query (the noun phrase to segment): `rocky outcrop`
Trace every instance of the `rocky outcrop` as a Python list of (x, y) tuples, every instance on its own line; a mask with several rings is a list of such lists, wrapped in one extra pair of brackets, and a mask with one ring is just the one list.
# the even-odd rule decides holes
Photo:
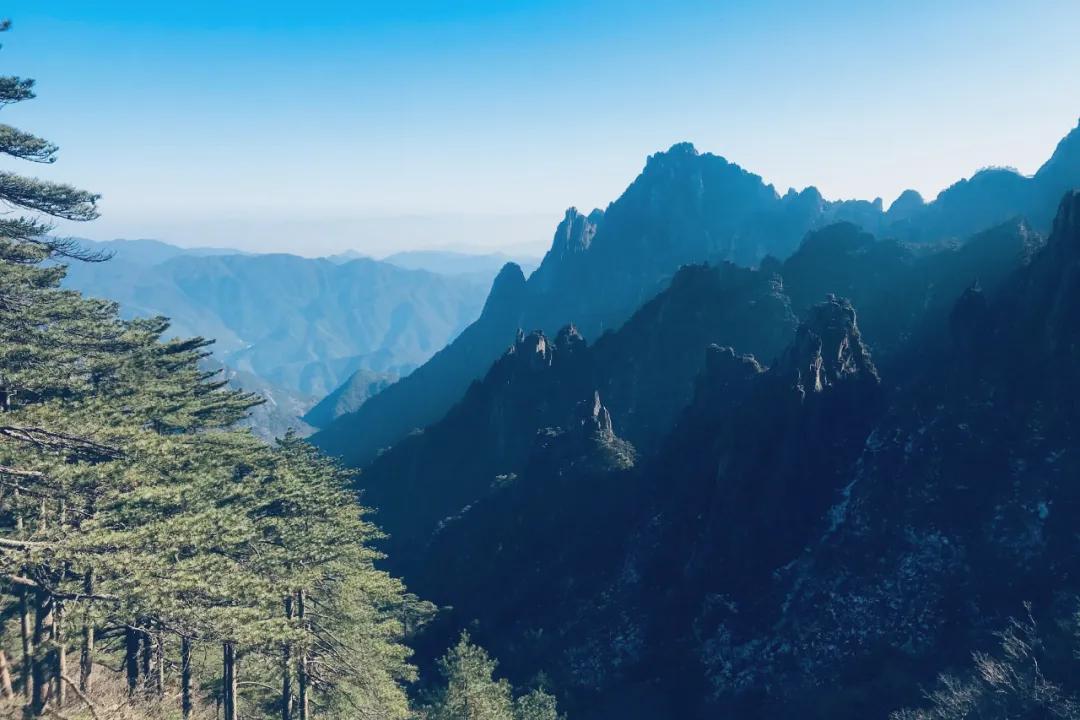
[(877, 715), (911, 702), (919, 686), (952, 663), (962, 664), (971, 649), (990, 645), (993, 631), (1030, 601), (1037, 615), (1057, 606), (1064, 594), (1078, 592), (1075, 527), (1080, 518), (1080, 496), (1070, 479), (1080, 472), (1080, 461), (1071, 450), (1080, 441), (1080, 408), (1076, 403), (1075, 309), (1080, 306), (1080, 228), (1075, 220), (1080, 196), (1070, 193), (1062, 202), (1049, 244), (989, 298), (980, 287), (965, 291), (951, 313), (952, 342), (946, 352), (930, 356), (894, 394), (889, 408), (872, 426), (845, 482), (804, 553), (773, 578), (778, 614), (769, 628), (741, 635), (742, 620), (728, 613), (702, 647), (702, 660), (718, 697), (747, 704), (750, 689), (771, 686), (768, 700), (752, 702), (759, 711), (784, 714), (784, 707), (823, 707), (872, 709)]
[(603, 211), (595, 209), (587, 216), (580, 213), (577, 208), (571, 207), (566, 212), (563, 220), (557, 228), (550, 252), (560, 262), (565, 262), (568, 257), (587, 252), (603, 218)]
[(868, 382), (878, 383), (878, 375), (856, 324), (855, 311), (850, 302), (830, 295), (827, 300), (811, 309), (807, 321), (800, 327), (793, 343), (772, 370), (773, 374), (787, 379), (801, 396), (811, 393), (820, 393), (831, 387), (857, 377)]
[(578, 428), (587, 435), (603, 440), (609, 440), (615, 438), (610, 412), (601, 403), (599, 393), (595, 392), (591, 401), (579, 403), (577, 412)]
[[(411, 436), (376, 458), (361, 477), (366, 502), (380, 509), (380, 523), (390, 536), (389, 556), (397, 571), (411, 572), (437, 523), (487, 496), (496, 477), (519, 476), (535, 460), (537, 433), (552, 466), (628, 469), (642, 454), (652, 454), (693, 396), (694, 383), (704, 364), (704, 347), (716, 341), (773, 358), (791, 338), (796, 322), (774, 276), (725, 264), (718, 267), (691, 266), (681, 270), (666, 291), (642, 308), (626, 325), (590, 346), (574, 324), (564, 327), (553, 338), (541, 331), (517, 332), (515, 342), (442, 420)], [(599, 435), (581, 431), (590, 423), (599, 423)], [(436, 487), (425, 489), (435, 477), (442, 478)], [(577, 414), (593, 410), (596, 417)]]

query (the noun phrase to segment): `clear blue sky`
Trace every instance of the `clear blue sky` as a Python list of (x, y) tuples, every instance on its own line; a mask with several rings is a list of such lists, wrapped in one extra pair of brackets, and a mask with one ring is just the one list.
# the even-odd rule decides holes
[(930, 195), (985, 164), (1007, 164), (1032, 173), (1080, 116), (1080, 3), (1075, 0), (854, 2), (577, 2), (521, 0), (474, 2), (139, 2), (14, 0), (3, 11), (15, 22), (0, 54), (3, 71), (38, 78), (39, 99), (4, 110), (4, 121), (37, 132), (62, 145), (60, 162), (39, 172), (103, 193), (101, 221), (69, 230), (89, 237), (156, 237), (187, 245), (211, 244), (311, 254), (349, 247), (380, 254), (405, 245), (545, 246), (564, 208), (604, 206), (634, 178), (648, 154), (686, 139), (760, 174), (780, 190), (815, 184), (830, 198), (882, 196), (887, 203), (908, 186)]

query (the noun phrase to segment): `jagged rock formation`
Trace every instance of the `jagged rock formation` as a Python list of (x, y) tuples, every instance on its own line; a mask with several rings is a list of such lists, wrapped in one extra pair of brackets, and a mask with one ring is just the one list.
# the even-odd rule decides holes
[[(528, 658), (547, 657), (559, 680), (589, 699), (582, 704), (589, 717), (682, 716), (651, 698), (643, 715), (626, 715), (625, 698), (636, 696), (635, 668), (667, 668), (671, 672), (700, 673), (684, 650), (705, 595), (723, 594), (745, 605), (743, 615), (765, 625), (768, 609), (758, 609), (755, 595), (766, 587), (774, 569), (799, 554), (817, 518), (827, 509), (844, 476), (839, 471), (861, 449), (861, 441), (837, 440), (836, 427), (862, 428), (873, 415), (878, 380), (848, 303), (832, 300), (817, 308), (773, 369), (765, 370), (755, 359), (713, 346), (698, 384), (697, 397), (659, 455), (641, 466), (585, 462), (571, 432), (555, 433), (513, 481), (452, 520), (432, 540), (420, 581), (436, 598), (459, 609), (462, 621), (478, 617), (481, 630), (503, 640), (514, 668), (529, 667)], [(596, 397), (586, 405), (586, 429), (593, 438), (609, 437), (603, 408)], [(809, 395), (792, 383), (793, 375), (805, 368), (818, 368), (821, 388)], [(497, 548), (495, 562), (480, 564), (481, 548)]]
[[(865, 684), (846, 693), (849, 704), (860, 693), (876, 693), (877, 708), (903, 702), (896, 690), (869, 684), (889, 673), (904, 672), (906, 693), (950, 661), (961, 662), (970, 648), (985, 645), (991, 633), (1026, 600), (1045, 612), (1075, 586), (1075, 525), (1080, 516), (1080, 497), (1070, 479), (1080, 470), (1075, 455), (1080, 408), (1075, 401), (1080, 375), (1076, 361), (1077, 315), (1080, 310), (1080, 195), (1071, 192), (1062, 202), (1049, 244), (990, 298), (979, 288), (966, 292), (951, 312), (952, 343), (924, 365), (894, 397), (889, 410), (872, 428), (812, 551), (787, 570), (781, 582), (787, 592), (781, 617), (769, 633), (729, 645), (726, 677), (752, 686), (765, 678), (783, 688), (775, 703), (818, 702), (826, 685), (858, 665)], [(783, 667), (797, 657), (801, 670), (798, 679)]]
[(532, 455), (536, 433), (548, 427), (570, 428), (579, 400), (598, 391), (621, 436), (638, 449), (651, 453), (692, 397), (694, 381), (704, 365), (703, 349), (712, 342), (736, 345), (770, 359), (788, 342), (797, 322), (777, 279), (770, 275), (726, 264), (716, 267), (687, 266), (677, 274), (670, 287), (646, 305), (618, 331), (604, 335), (591, 348), (574, 325), (562, 328), (552, 341), (543, 332), (521, 333), (506, 353), (442, 420), (402, 440), (370, 464), (361, 479), (366, 501), (380, 509), (380, 524), (391, 534), (391, 557), (397, 571), (409, 572), (437, 522), (481, 498), (499, 477), (519, 473)]
[[(835, 225), (807, 237), (802, 248), (785, 263), (753, 271), (724, 263), (717, 267), (687, 266), (678, 272), (667, 289), (643, 307), (619, 330), (605, 334), (590, 348), (575, 326), (564, 328), (552, 342), (542, 332), (520, 334), (515, 344), (442, 420), (396, 444), (367, 467), (361, 481), (366, 501), (380, 509), (380, 522), (391, 536), (390, 555), (398, 572), (409, 573), (437, 522), (481, 498), (497, 477), (520, 473), (528, 458), (534, 433), (545, 427), (562, 426), (581, 397), (597, 390), (609, 409), (620, 434), (643, 456), (653, 456), (694, 396), (694, 385), (706, 362), (705, 348), (712, 343), (730, 346), (771, 363), (789, 342), (820, 343), (820, 338), (794, 335), (799, 321), (791, 308), (806, 305), (801, 312), (809, 328), (818, 324), (810, 297), (824, 298), (832, 289), (869, 308), (860, 318), (868, 342), (893, 364), (909, 362), (898, 349), (916, 333), (922, 337), (942, 333), (951, 303), (976, 281), (994, 289), (1009, 272), (1025, 262), (1038, 242), (1022, 223), (1013, 223), (985, 233), (960, 246), (922, 257), (892, 241), (878, 241), (849, 224)], [(788, 383), (813, 393), (819, 383), (829, 383), (829, 361), (818, 357), (819, 367), (790, 368)], [(507, 287), (520, 289), (523, 279), (516, 272)], [(844, 362), (863, 363), (857, 358), (843, 358)]]
[(574, 328), (567, 328), (551, 341), (542, 332), (522, 333), (483, 379), (474, 384), (443, 420), (412, 434), (376, 459), (363, 475), (364, 502), (379, 509), (379, 524), (390, 533), (394, 560), (402, 570), (415, 561), (437, 524), (483, 496), (500, 477), (514, 473), (531, 451), (536, 431), (543, 427), (565, 425), (577, 401), (592, 390), (590, 361), (584, 341)]
[(786, 259), (808, 232), (841, 221), (856, 223), (874, 235), (925, 244), (961, 239), (1023, 215), (1037, 232), (1049, 227), (1054, 203), (1073, 181), (1080, 159), (1074, 149), (1080, 137), (1080, 127), (1064, 141), (1047, 164), (1033, 179), (1002, 169), (985, 170), (948, 188), (929, 204), (907, 192), (885, 213), (881, 200), (829, 202), (814, 187), (781, 195), (758, 177), (716, 155), (700, 154), (685, 142), (650, 157), (639, 177), (605, 210), (583, 215), (572, 208), (557, 229), (550, 252), (527, 282), (508, 277), (497, 280), (482, 317), (453, 345), (431, 359), (421, 370), (384, 391), (356, 413), (343, 417), (315, 438), (318, 444), (356, 466), (366, 465), (382, 449), (442, 416), (476, 378), (481, 377), (519, 327), (540, 328), (550, 333), (572, 321), (591, 341), (624, 323), (635, 310), (666, 287), (680, 266), (691, 263), (730, 261), (752, 266), (770, 255)]
[[(833, 296), (813, 305), (769, 367), (731, 347), (709, 346), (690, 403), (656, 452), (619, 465), (583, 461), (582, 444), (560, 453), (571, 431), (551, 432), (520, 470), (434, 534), (423, 584), (454, 609), (446, 623), (469, 623), (476, 635), (499, 650), (508, 671), (524, 677), (544, 667), (582, 718), (879, 717), (918, 698), (919, 688), (952, 662), (967, 663), (969, 650), (994, 643), (992, 633), (1027, 600), (1039, 610), (1058, 606), (1078, 588), (1075, 528), (1080, 519), (1080, 493), (1072, 480), (1080, 471), (1080, 339), (1080, 192), (1063, 200), (1047, 246), (1012, 259), (1014, 270), (989, 287), (970, 281), (952, 299), (927, 306), (941, 335), (911, 335), (919, 351), (894, 350), (907, 360), (881, 371), (853, 303)], [(574, 425), (594, 438), (612, 438), (602, 405), (593, 394)], [(1031, 249), (1031, 238), (1019, 233), (994, 247)], [(610, 410), (614, 432), (620, 432), (619, 413)]]

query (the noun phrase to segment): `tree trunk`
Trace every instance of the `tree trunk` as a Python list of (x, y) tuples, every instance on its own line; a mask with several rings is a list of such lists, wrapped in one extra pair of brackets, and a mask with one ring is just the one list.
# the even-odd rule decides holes
[[(282, 689), (281, 704), (282, 720), (291, 720), (293, 700), (292, 677), (292, 643), (287, 641), (283, 645), (282, 668)], [(293, 599), (290, 593), (284, 600), (284, 611), (289, 625), (291, 628), (293, 616)]]
[(191, 639), (185, 636), (181, 640), (181, 700), (182, 712), (184, 720), (189, 720), (192, 709), (192, 702), (191, 683), (192, 679), (191, 670)]
[[(144, 693), (149, 694), (151, 689), (153, 646), (153, 639), (149, 632), (145, 631), (140, 631), (141, 649), (141, 669), (143, 688)], [(140, 622), (140, 626), (147, 627), (149, 623), (148, 620), (144, 619)]]
[[(80, 691), (88, 695), (92, 690), (94, 654), (95, 648), (95, 630), (89, 618), (89, 609), (84, 619), (83, 630), (83, 641), (80, 659)], [(88, 596), (94, 593), (94, 576), (92, 568), (86, 572), (84, 578), (84, 591)]]
[(156, 635), (155, 650), (155, 684), (154, 688), (157, 698), (164, 698), (165, 673), (164, 652), (164, 634), (160, 632)]
[(20, 628), (22, 644), (22, 657), (21, 670), (22, 692), (28, 699), (31, 695), (32, 682), (33, 646), (31, 635), (31, 621), (29, 595), (29, 589), (23, 588), (20, 592)]
[(0, 649), (0, 691), (5, 699), (10, 699), (14, 697), (10, 668), (6, 653)]
[(223, 707), (224, 711), (223, 720), (237, 720), (236, 696), (237, 692), (236, 661), (235, 644), (226, 641), (223, 645)]
[(137, 690), (139, 679), (139, 664), (138, 660), (139, 642), (139, 631), (129, 625), (125, 630), (125, 668), (129, 695), (133, 695)]
[[(302, 649), (298, 659), (298, 664), (299, 720), (309, 720), (309, 692), (308, 659), (306, 649)], [(300, 627), (305, 631), (307, 630), (305, 615), (305, 591), (301, 589), (297, 592), (296, 601), (296, 612)]]
[(66, 701), (66, 688), (64, 678), (67, 674), (67, 662), (65, 628), (65, 609), (63, 601), (57, 600), (55, 604), (55, 610), (53, 622), (53, 637), (55, 648), (56, 665), (55, 666), (56, 704), (58, 708), (62, 708)]
[(48, 702), (50, 691), (49, 674), (48, 670), (50, 653), (46, 641), (47, 633), (53, 622), (52, 616), (53, 606), (52, 600), (46, 592), (38, 590), (35, 594), (35, 612), (33, 645), (35, 649), (32, 664), (32, 692), (30, 706), (31, 714), (36, 717), (42, 714)]

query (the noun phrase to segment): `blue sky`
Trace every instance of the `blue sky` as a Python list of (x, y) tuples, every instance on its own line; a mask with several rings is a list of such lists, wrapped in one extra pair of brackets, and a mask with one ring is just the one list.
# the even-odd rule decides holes
[(464, 246), (541, 249), (565, 207), (606, 206), (639, 172), (647, 155), (682, 140), (734, 160), (783, 190), (816, 184), (828, 198), (893, 198), (908, 186), (930, 195), (984, 165), (1007, 164), (1032, 173), (1080, 116), (1079, 3), (1074, 0), (910, 2), (575, 2), (524, 0), (473, 2), (80, 2), (15, 0), (3, 10), (15, 22), (0, 54), (3, 71), (37, 78), (39, 99), (3, 110), (4, 120), (61, 144), (60, 161), (53, 167), (24, 169), (101, 192), (103, 217), (91, 225), (64, 229), (88, 237), (155, 237), (186, 245), (222, 245), (313, 254), (351, 248), (380, 255), (403, 247)]

